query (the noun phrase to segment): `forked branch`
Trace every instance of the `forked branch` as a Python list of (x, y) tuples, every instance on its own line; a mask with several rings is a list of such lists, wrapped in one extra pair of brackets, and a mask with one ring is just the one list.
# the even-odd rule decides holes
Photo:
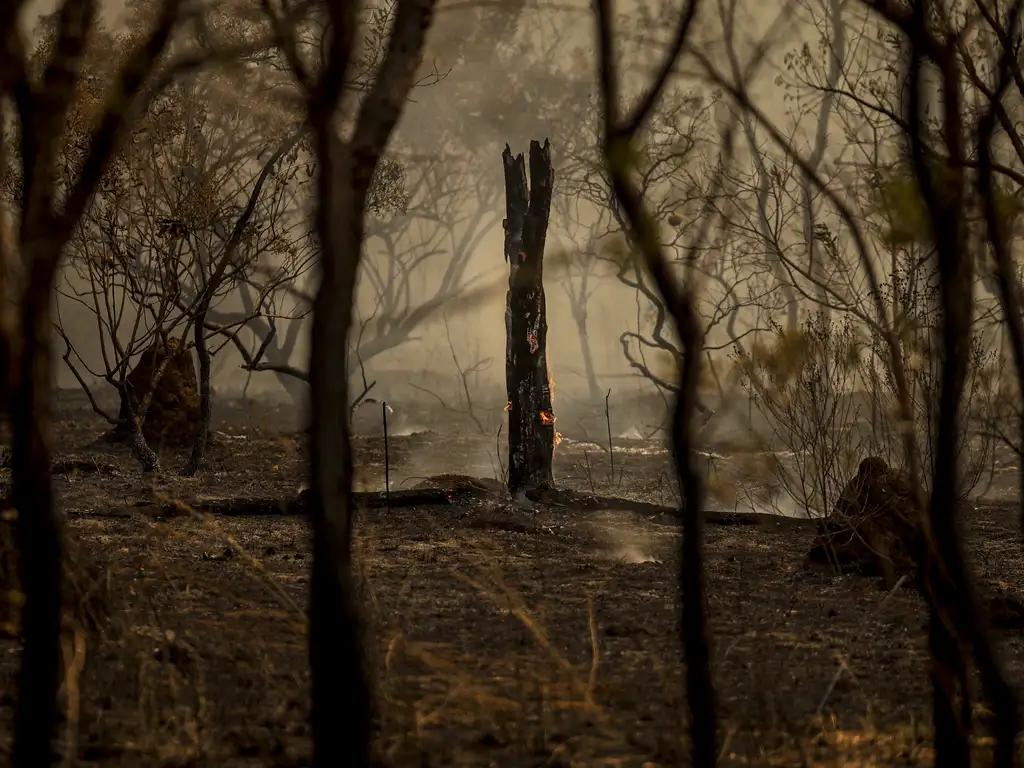
[[(679, 382), (672, 424), (673, 456), (683, 498), (683, 530), (681, 584), (683, 608), (682, 623), (693, 766), (707, 768), (716, 764), (717, 715), (710, 666), (710, 644), (705, 602), (701, 515), (704, 501), (704, 481), (697, 468), (693, 417), (698, 404), (699, 371), (703, 340), (691, 281), (679, 284), (661, 247), (658, 230), (632, 179), (633, 136), (648, 116), (681, 55), (698, 8), (698, 0), (688, 0), (677, 25), (670, 51), (658, 68), (658, 75), (632, 114), (619, 118), (619, 81), (616, 69), (610, 0), (595, 0), (599, 61), (599, 75), (603, 112), (603, 149), (615, 195), (633, 233), (633, 238), (676, 325), (682, 351)], [(689, 254), (691, 264), (711, 218), (706, 216), (703, 230)]]

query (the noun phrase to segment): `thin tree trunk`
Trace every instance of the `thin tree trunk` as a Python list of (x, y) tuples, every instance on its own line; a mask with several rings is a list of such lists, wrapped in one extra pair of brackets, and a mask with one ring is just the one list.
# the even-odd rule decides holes
[[(997, 659), (974, 594), (972, 579), (963, 555), (957, 521), (961, 484), (957, 455), (961, 435), (960, 410), (969, 368), (973, 321), (974, 265), (964, 213), (966, 205), (964, 105), (959, 65), (950, 50), (929, 43), (926, 10), (917, 8), (907, 26), (909, 46), (906, 71), (909, 86), (904, 107), (912, 129), (908, 138), (915, 177), (929, 212), (935, 264), (940, 279), (941, 323), (941, 364), (937, 423), (934, 430), (928, 566), (924, 572), (931, 613), (930, 649), (932, 654), (936, 766), (970, 766), (971, 710), (967, 677), (967, 661), (972, 654), (996, 720), (995, 766), (1010, 768), (1016, 763), (1016, 738), (1019, 728), (1017, 699)], [(943, 136), (950, 160), (940, 174), (924, 148), (923, 106), (927, 101), (924, 68), (926, 55), (941, 76)], [(952, 728), (954, 702), (950, 694), (960, 698), (959, 728)], [(950, 691), (953, 676), (958, 684)]]
[(131, 444), (132, 455), (139, 463), (141, 471), (145, 474), (150, 474), (156, 471), (159, 467), (159, 458), (153, 449), (149, 446), (144, 434), (143, 427), (143, 423), (141, 418), (132, 423)]
[(325, 282), (317, 299), (312, 331), (310, 365), (311, 393), (311, 464), (310, 513), (314, 540), (311, 582), (309, 652), (312, 671), (312, 723), (315, 747), (313, 765), (322, 768), (344, 765), (364, 767), (370, 765), (371, 690), (364, 666), (359, 613), (356, 600), (351, 547), (351, 531), (355, 514), (352, 491), (354, 468), (348, 412), (347, 333), (350, 328), (350, 304), (345, 304), (346, 289), (334, 279)]
[[(310, 588), (309, 654), (312, 685), (313, 768), (369, 768), (372, 707), (371, 689), (364, 665), (361, 630), (352, 569), (351, 537), (354, 513), (351, 431), (349, 416), (349, 347), (355, 289), (363, 244), (367, 198), (379, 164), (413, 84), (437, 0), (397, 0), (384, 59), (360, 104), (351, 140), (341, 141), (335, 116), (346, 84), (359, 29), (358, 3), (324, 3), (328, 18), (325, 43), (326, 57), (315, 82), (309, 81), (296, 57), (289, 59), (301, 81), (308, 85), (308, 121), (314, 133), (318, 167), (315, 223), (321, 251), (321, 280), (314, 300), (309, 372), (311, 406), (309, 511), (313, 532), (313, 560)], [(290, 28), (285, 20), (270, 10), (273, 28), (279, 32)]]
[[(18, 339), (8, 337), (7, 342), (21, 345), (16, 351), (7, 346), (16, 377), (8, 406), (12, 429), (12, 500), (17, 511), (16, 539), (19, 547), (19, 575), (25, 600), (22, 610), (22, 654), (12, 764), (18, 768), (43, 768), (55, 762), (54, 741), (59, 721), (60, 645), (63, 567), (63, 526), (52, 485), (50, 449), (47, 432), (51, 418), (52, 379), (51, 335), (55, 279), (62, 252), (90, 201), (130, 116), (145, 107), (154, 92), (144, 88), (177, 23), (180, 0), (161, 2), (154, 26), (131, 53), (115, 78), (117, 85), (96, 116), (96, 129), (86, 145), (77, 179), (57, 195), (55, 173), (57, 148), (65, 141), (64, 130), (69, 108), (87, 67), (82, 66), (89, 34), (95, 20), (97, 3), (63, 2), (56, 40), (45, 60), (46, 84), (42, 89), (28, 79), (29, 66), (16, 31), (19, 3), (3, 3), (0, 21), (9, 36), (0, 90), (18, 111), (22, 191), (19, 231), (20, 266), (24, 267), (25, 289), (20, 295)], [(0, 271), (15, 263), (0, 247)], [(0, 303), (13, 300), (0, 284)]]
[(577, 329), (585, 375), (588, 387), (588, 399), (592, 404), (601, 401), (602, 395), (597, 380), (592, 351), (587, 328), (587, 316), (586, 309), (573, 307), (573, 315)]
[(362, 768), (370, 765), (371, 688), (364, 666), (360, 621), (353, 576), (351, 536), (355, 510), (352, 493), (354, 469), (349, 414), (348, 338), (351, 329), (354, 292), (363, 224), (350, 211), (351, 192), (341, 188), (350, 179), (350, 158), (344, 156), (332, 132), (325, 130), (319, 137), (318, 153), (322, 163), (317, 218), (317, 226), (325, 253), (321, 283), (314, 301), (310, 359), (311, 431), (310, 460), (311, 476), (309, 509), (313, 533), (313, 561), (311, 579), (309, 648), (312, 677), (312, 720), (315, 768), (333, 768), (344, 765)]
[(550, 487), (553, 483), (552, 467), (555, 430), (546, 354), (547, 323), (545, 294), (543, 284), (543, 258), (551, 201), (553, 174), (550, 158), (550, 144), (531, 141), (529, 162), (531, 187), (527, 183), (526, 161), (521, 153), (514, 158), (507, 144), (502, 155), (506, 188), (505, 255), (510, 270), (506, 306), (506, 382), (509, 405), (508, 485), (511, 492)]
[[(1024, 327), (1019, 284), (1016, 277), (1011, 249), (1011, 234), (1007, 232), (996, 203), (996, 185), (993, 177), (992, 156), (992, 143), (996, 122), (996, 110), (1002, 110), (1002, 99), (1012, 82), (1012, 71), (1017, 65), (1014, 52), (1004, 47), (1000, 61), (999, 80), (987, 112), (980, 121), (977, 133), (979, 166), (978, 184), (987, 226), (987, 234), (995, 259), (996, 287), (1008, 329), (1019, 393), (1024, 391)], [(1017, 750), (1016, 742), (1019, 729), (1019, 703), (1016, 694), (1001, 675), (995, 659), (987, 657), (992, 655), (992, 648), (983, 641), (978, 665), (996, 672), (989, 686), (993, 691), (993, 701), (996, 718), (995, 730), (997, 742), (996, 766), (1013, 766)], [(1014, 2), (1008, 17), (1007, 29), (1016, 30), (1024, 11), (1024, 3)], [(1024, 466), (1018, 476), (1021, 504), (1020, 513), (1021, 531), (1024, 535)], [(1024, 410), (1019, 414), (1018, 436), (1024, 442)]]
[(61, 663), (60, 638), (63, 567), (63, 524), (56, 506), (51, 473), (51, 453), (46, 432), (51, 416), (51, 363), (49, 341), (51, 326), (48, 285), (28, 293), (21, 314), (22, 339), (16, 380), (10, 403), (12, 435), (12, 501), (18, 513), (16, 529), (20, 583), (25, 599), (21, 618), (23, 647), (19, 678), (13, 762), (18, 768), (41, 768), (55, 762), (54, 742), (59, 722), (58, 695)]
[(209, 435), (212, 417), (212, 393), (211, 388), (212, 372), (211, 357), (208, 347), (205, 332), (206, 311), (205, 307), (198, 315), (194, 331), (194, 338), (199, 365), (200, 421), (189, 459), (180, 475), (190, 477), (196, 474), (202, 462)]
[(706, 588), (703, 555), (703, 522), (701, 518), (705, 497), (704, 480), (696, 465), (696, 446), (694, 418), (698, 404), (699, 368), (703, 342), (692, 294), (684, 293), (681, 301), (670, 303), (670, 310), (677, 325), (683, 349), (683, 359), (680, 374), (680, 388), (673, 411), (672, 430), (672, 450), (683, 499), (683, 535), (680, 572), (682, 603), (682, 642), (686, 656), (686, 676), (695, 766), (715, 765), (717, 754), (717, 712), (710, 666), (711, 653), (706, 604)]
[(211, 361), (206, 339), (206, 321), (214, 294), (222, 284), (229, 267), (234, 261), (267, 179), (282, 157), (300, 141), (305, 131), (293, 136), (282, 144), (264, 165), (258, 178), (251, 191), (245, 208), (234, 224), (232, 234), (205, 285), (194, 318), (194, 337), (200, 368), (199, 378), (200, 396), (200, 423), (194, 440), (190, 459), (181, 472), (186, 476), (193, 476), (198, 472), (208, 440), (212, 415), (211, 382)]
[[(708, 768), (716, 764), (718, 719), (711, 667), (710, 635), (706, 607), (706, 589), (703, 559), (703, 527), (704, 481), (697, 467), (694, 414), (700, 407), (698, 396), (699, 369), (703, 340), (694, 301), (692, 284), (678, 285), (658, 244), (655, 227), (645, 209), (641, 198), (628, 177), (628, 167), (620, 160), (631, 156), (629, 143), (632, 137), (607, 136), (604, 155), (609, 159), (614, 190), (625, 211), (666, 308), (676, 324), (682, 348), (680, 376), (672, 420), (672, 453), (683, 499), (682, 511), (683, 529), (680, 574), (682, 601), (681, 634), (685, 657), (687, 704), (690, 715), (690, 731), (693, 747), (693, 766)], [(602, 59), (606, 58), (611, 47), (607, 38), (602, 43)], [(602, 13), (607, 19), (607, 3), (602, 3)], [(609, 34), (604, 22), (600, 28), (602, 35)], [(610, 135), (614, 127), (606, 126)]]
[[(970, 768), (970, 699), (965, 684), (966, 678), (964, 660), (959, 647), (944, 625), (940, 614), (932, 609), (929, 614), (928, 632), (931, 667), (929, 675), (932, 690), (933, 726), (935, 733), (935, 768)], [(933, 568), (928, 577), (934, 586), (940, 581), (936, 576), (937, 568)], [(933, 599), (946, 600), (940, 593), (935, 593)]]
[[(717, 762), (717, 740), (718, 720), (712, 674), (703, 555), (703, 525), (704, 481), (698, 469), (693, 415), (698, 408), (699, 368), (704, 343), (694, 297), (694, 277), (691, 271), (679, 284), (660, 245), (658, 228), (646, 208), (642, 196), (632, 180), (634, 149), (632, 145), (637, 129), (644, 123), (683, 49), (697, 13), (697, 2), (688, 3), (675, 29), (671, 50), (659, 68), (658, 80), (647, 88), (645, 98), (625, 119), (618, 118), (620, 84), (615, 70), (611, 4), (609, 0), (594, 0), (597, 19), (598, 69), (604, 122), (602, 147), (615, 195), (630, 224), (630, 230), (678, 332), (682, 354), (677, 393), (672, 422), (672, 453), (683, 499), (680, 580), (682, 599), (681, 635), (686, 667), (686, 695), (692, 744), (692, 764), (698, 768), (712, 768)], [(697, 235), (690, 257), (704, 241), (705, 230)]]
[(131, 389), (131, 384), (126, 381), (122, 383), (120, 390), (121, 404), (117, 431), (126, 431), (130, 443), (133, 457), (137, 460), (143, 473), (148, 474), (156, 471), (159, 466), (159, 458), (149, 445), (144, 433), (144, 426), (148, 411), (172, 354), (188, 354), (185, 350), (178, 351), (170, 349), (168, 341), (162, 337), (148, 350), (144, 351), (143, 355), (163, 355), (153, 369), (147, 391), (141, 400), (136, 399)]

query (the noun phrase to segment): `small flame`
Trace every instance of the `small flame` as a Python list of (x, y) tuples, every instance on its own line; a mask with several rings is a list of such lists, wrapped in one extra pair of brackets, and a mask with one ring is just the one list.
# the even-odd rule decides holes
[(540, 417), (541, 423), (546, 425), (555, 423), (556, 418), (551, 412), (547, 411), (540, 411)]
[(508, 401), (507, 405), (502, 409), (506, 412), (510, 411), (512, 406), (512, 402)]
[(558, 447), (562, 441), (562, 434), (556, 429), (554, 433), (554, 447)]

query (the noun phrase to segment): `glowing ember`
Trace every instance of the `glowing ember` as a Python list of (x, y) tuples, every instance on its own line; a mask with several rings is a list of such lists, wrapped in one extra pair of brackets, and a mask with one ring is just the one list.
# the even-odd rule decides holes
[(512, 402), (508, 401), (507, 405), (502, 409), (506, 412), (510, 411), (512, 406)]
[(528, 333), (527, 339), (529, 346), (531, 354), (535, 354), (539, 350), (539, 345), (536, 336), (532, 333)]
[(562, 435), (559, 431), (555, 430), (554, 437), (554, 447), (557, 447), (562, 441)]
[(547, 411), (541, 411), (540, 414), (541, 423), (546, 425), (549, 424), (555, 424), (556, 418), (551, 412)]

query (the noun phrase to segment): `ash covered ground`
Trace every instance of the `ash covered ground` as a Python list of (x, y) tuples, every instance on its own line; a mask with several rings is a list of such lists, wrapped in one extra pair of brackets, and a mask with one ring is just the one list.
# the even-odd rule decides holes
[[(679, 636), (678, 524), (670, 515), (544, 505), (524, 510), (497, 495), (458, 505), (363, 510), (355, 542), (378, 710), (374, 736), (378, 764), (393, 766), (667, 766), (685, 763), (683, 673)], [(81, 396), (62, 392), (55, 429), (57, 458), (95, 459), (95, 467), (59, 468), (55, 476), (73, 540), (101, 567), (104, 605), (99, 631), (68, 639), (70, 738), (83, 766), (286, 766), (307, 764), (310, 753), (305, 632), (310, 543), (305, 519), (286, 515), (239, 516), (201, 514), (204, 503), (217, 500), (294, 498), (306, 478), (303, 451), (288, 407), (221, 399), (206, 467), (193, 479), (176, 476), (185, 456), (163, 453), (164, 473), (145, 480), (125, 450), (97, 439), (106, 427)], [(714, 667), (724, 738), (724, 765), (930, 765), (928, 672), (923, 601), (908, 587), (886, 592), (875, 579), (835, 576), (803, 566), (814, 525), (795, 517), (760, 515), (716, 517), (707, 527), (706, 550)], [(556, 452), (555, 479), (563, 488), (672, 506), (675, 498), (666, 449), (658, 440), (642, 440), (643, 424), (617, 425), (614, 478), (598, 421), (592, 428), (568, 428)], [(408, 488), (442, 472), (500, 480), (505, 438), (452, 427), (448, 414), (418, 409), (416, 418), (395, 411), (390, 438), (391, 487)], [(966, 545), (981, 589), (1014, 605), (1024, 596), (1024, 570), (1015, 507), (995, 498), (977, 500), (965, 514)], [(9, 753), (19, 644), (7, 637), (0, 644), (0, 760)], [(360, 416), (358, 485), (368, 492), (384, 488), (383, 442), (370, 416)], [(997, 631), (999, 648), (1018, 690), (1024, 682), (1024, 646), (1019, 622), (1007, 621)], [(757, 483), (744, 459), (716, 452), (708, 454), (709, 469), (740, 488)], [(185, 501), (200, 513), (152, 514), (167, 499)]]

